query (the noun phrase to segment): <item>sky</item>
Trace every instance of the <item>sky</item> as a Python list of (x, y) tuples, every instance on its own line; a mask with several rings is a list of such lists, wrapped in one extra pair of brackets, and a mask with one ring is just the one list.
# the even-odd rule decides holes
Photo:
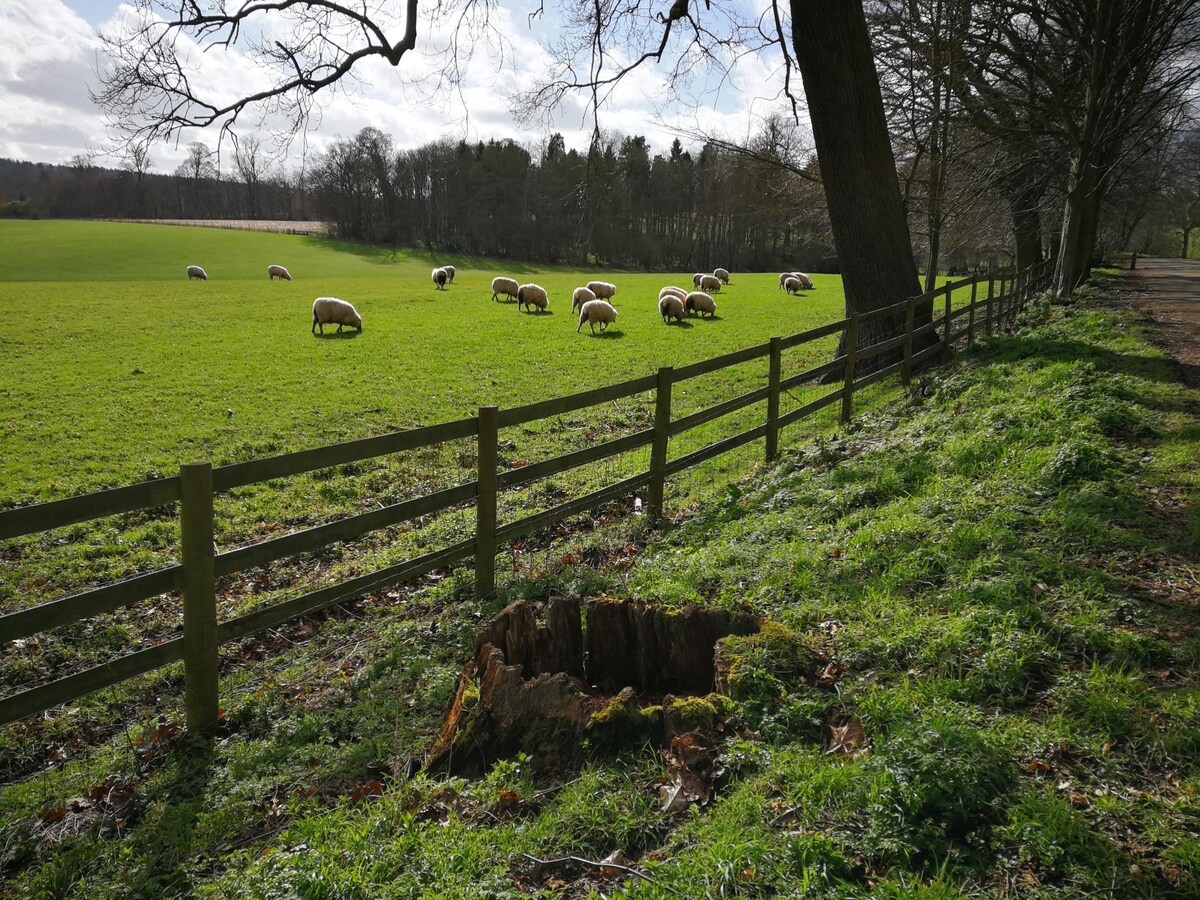
[[(505, 35), (501, 45), (478, 44), (458, 89), (435, 88), (446, 58), (434, 52), (446, 43), (447, 26), (429, 25), (419, 54), (406, 56), (396, 69), (381, 60), (367, 60), (339, 90), (323, 92), (320, 112), (305, 133), (278, 152), (294, 165), (370, 125), (392, 136), (398, 148), (414, 147), (444, 137), (471, 141), (509, 138), (535, 146), (551, 131), (561, 131), (570, 147), (585, 148), (593, 130), (585, 96), (570, 97), (549, 123), (520, 124), (510, 112), (511, 98), (544, 74), (550, 61), (544, 46), (557, 38), (562, 24), (549, 1), (546, 16), (531, 23), (528, 14), (540, 0), (499, 0), (492, 20)], [(111, 28), (127, 10), (119, 0), (0, 0), (0, 29), (7, 51), (0, 56), (0, 156), (42, 162), (64, 162), (85, 153), (98, 165), (119, 164), (119, 142), (87, 95), (105, 61), (96, 31)], [(777, 97), (782, 81), (773, 60), (758, 54), (743, 58), (730, 81), (699, 83), (686, 104), (668, 101), (667, 63), (643, 66), (621, 84), (601, 112), (600, 125), (624, 134), (645, 134), (656, 151), (665, 150), (677, 135), (700, 128), (737, 140), (753, 132), (766, 114), (784, 110)], [(236, 52), (213, 51), (201, 58), (201, 74), (220, 89), (235, 91), (262, 75), (251, 60)], [(199, 140), (216, 147), (219, 135), (211, 129), (181, 134), (177, 141), (155, 145), (150, 151), (155, 171), (170, 171), (183, 159), (187, 142)], [(237, 130), (245, 133), (272, 126), (252, 119)], [(750, 4), (757, 0), (729, 0), (734, 4)]]

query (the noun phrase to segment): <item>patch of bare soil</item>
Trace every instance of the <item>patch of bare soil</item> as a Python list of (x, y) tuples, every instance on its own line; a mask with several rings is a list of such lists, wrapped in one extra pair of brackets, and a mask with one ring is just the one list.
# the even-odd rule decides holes
[(1183, 380), (1192, 388), (1200, 388), (1200, 261), (1191, 260), (1154, 258), (1138, 260), (1136, 269), (1128, 273), (1118, 287), (1119, 296), (1153, 323), (1153, 333), (1179, 363)]

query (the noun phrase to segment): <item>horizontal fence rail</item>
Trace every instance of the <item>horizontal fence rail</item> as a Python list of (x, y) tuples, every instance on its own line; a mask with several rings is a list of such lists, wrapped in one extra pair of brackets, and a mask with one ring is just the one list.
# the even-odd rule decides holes
[[(512, 408), (481, 407), (476, 416), (334, 445), (216, 467), (206, 463), (182, 466), (180, 475), (0, 512), (0, 540), (22, 537), (95, 519), (179, 503), (182, 562), (0, 616), (0, 645), (178, 590), (183, 596), (183, 634), (77, 673), (0, 699), (0, 724), (11, 722), (176, 662), (183, 661), (188, 728), (199, 732), (212, 727), (217, 717), (219, 647), (363, 595), (475, 559), (475, 593), (480, 600), (495, 592), (495, 556), (499, 546), (645, 489), (649, 515), (662, 516), (666, 478), (762, 438), (768, 463), (777, 455), (779, 431), (838, 402), (843, 423), (852, 415), (855, 393), (898, 372), (906, 382), (920, 364), (947, 356), (956, 340), (972, 341), (1011, 326), (1020, 310), (1048, 283), (1051, 269), (1047, 261), (1022, 272), (992, 272), (952, 282), (905, 301), (720, 356), (603, 387)], [(476, 480), (261, 542), (218, 552), (214, 545), (213, 495), (249, 485), (470, 437), (478, 443)], [(453, 545), (218, 622), (215, 587), (218, 579), (473, 502), (475, 506), (475, 534)], [(499, 471), (499, 430), (652, 391), (655, 395), (653, 427), (527, 465)], [(649, 446), (649, 469), (504, 525), (497, 521), (497, 493)], [(759, 359), (768, 359), (767, 384), (673, 419), (671, 385)], [(670, 439), (756, 404), (763, 404), (765, 421), (671, 459)], [(839, 346), (832, 360), (783, 377), (782, 352), (838, 335)], [(904, 322), (903, 331), (861, 347), (862, 326), (889, 315)], [(796, 387), (826, 383), (831, 390), (780, 414), (780, 395)], [(954, 294), (970, 289), (970, 301), (954, 306)]]

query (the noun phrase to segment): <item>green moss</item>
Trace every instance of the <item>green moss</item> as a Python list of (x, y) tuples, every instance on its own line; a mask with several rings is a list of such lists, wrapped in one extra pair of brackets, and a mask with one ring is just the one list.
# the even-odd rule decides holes
[(817, 641), (811, 636), (801, 635), (779, 623), (767, 621), (757, 634), (745, 636), (729, 636), (718, 644), (720, 664), (724, 670), (723, 680), (728, 695), (735, 700), (763, 700), (783, 694), (787, 682), (794, 682), (813, 669), (818, 657)]
[(651, 740), (661, 740), (663, 725), (663, 707), (659, 705), (640, 706), (632, 690), (627, 689), (616, 696), (604, 707), (593, 714), (586, 727), (589, 737), (600, 746), (606, 749), (626, 748)]
[(668, 697), (664, 700), (663, 713), (668, 735), (685, 733), (692, 731), (711, 731), (734, 710), (734, 703), (727, 697), (718, 693), (711, 693), (706, 696)]

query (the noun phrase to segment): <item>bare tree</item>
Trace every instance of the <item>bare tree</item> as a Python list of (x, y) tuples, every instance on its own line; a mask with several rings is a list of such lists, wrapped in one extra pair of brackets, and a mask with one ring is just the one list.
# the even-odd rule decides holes
[(200, 216), (211, 215), (213, 204), (213, 183), (218, 176), (214, 152), (202, 142), (194, 142), (188, 145), (188, 154), (174, 171), (179, 180), (181, 210), (186, 210), (185, 215)]
[(269, 173), (270, 164), (263, 151), (261, 141), (256, 137), (234, 137), (234, 159), (235, 167), (244, 190), (247, 204), (247, 213), (250, 219), (259, 219), (259, 204), (260, 186)]

